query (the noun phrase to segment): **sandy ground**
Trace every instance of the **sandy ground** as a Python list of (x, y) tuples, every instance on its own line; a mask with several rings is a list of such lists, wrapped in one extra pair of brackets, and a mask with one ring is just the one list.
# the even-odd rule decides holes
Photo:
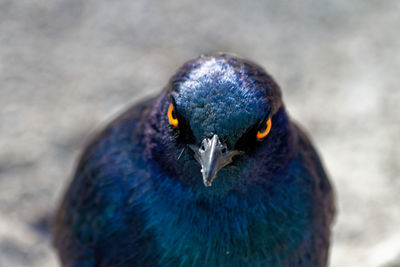
[(400, 1), (320, 1), (316, 0), (298, 1), (199, 1), (188, 4), (184, 1), (72, 0), (0, 0), (0, 266), (58, 266), (57, 259), (38, 221), (55, 207), (72, 172), (78, 155), (89, 134), (108, 120), (139, 99), (157, 92), (165, 85), (170, 75), (186, 60), (202, 53), (214, 51), (227, 51), (236, 53), (258, 62), (274, 76), (282, 88), (286, 104), (292, 116), (306, 128), (319, 148), (336, 188), (339, 212), (334, 229), (334, 237), (330, 260), (333, 267), (354, 266), (400, 266), (400, 179), (400, 108), (399, 72), (400, 66)]

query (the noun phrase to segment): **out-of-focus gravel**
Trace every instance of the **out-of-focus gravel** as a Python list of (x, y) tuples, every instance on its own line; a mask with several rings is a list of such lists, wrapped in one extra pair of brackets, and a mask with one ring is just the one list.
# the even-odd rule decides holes
[(189, 3), (184, 1), (70, 0), (39, 1), (17, 0), (0, 0), (0, 266), (58, 266), (57, 259), (49, 244), (48, 236), (41, 231), (38, 221), (55, 207), (72, 173), (78, 154), (91, 131), (140, 98), (156, 93), (165, 85), (170, 75), (186, 60), (203, 53), (214, 51), (230, 51), (256, 61), (267, 69), (281, 85), (285, 101), (291, 115), (305, 127), (312, 136), (322, 155), (336, 187), (339, 214), (336, 220), (330, 266), (397, 266), (400, 253), (400, 146), (400, 77), (400, 2), (396, 0), (388, 1), (314, 1), (200, 1)]

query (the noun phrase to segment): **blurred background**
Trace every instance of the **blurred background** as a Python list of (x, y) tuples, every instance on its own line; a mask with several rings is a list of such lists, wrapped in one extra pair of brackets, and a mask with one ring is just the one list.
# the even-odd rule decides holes
[(51, 214), (71, 176), (80, 151), (91, 132), (140, 99), (158, 93), (182, 62), (204, 53), (218, 51), (232, 52), (257, 62), (268, 70), (282, 87), (284, 99), (291, 116), (307, 129), (321, 153), (337, 192), (338, 210), (329, 266), (378, 266), (391, 267), (400, 266), (400, 108), (400, 33), (400, 1), (379, 1), (347, 0), (327, 1), (312, 0), (300, 1), (223, 1), (207, 0), (188, 3), (182, 0), (157, 1), (99, 0), (0, 0), (0, 266), (58, 266), (57, 258), (51, 248), (48, 236), (42, 230), (42, 218)]

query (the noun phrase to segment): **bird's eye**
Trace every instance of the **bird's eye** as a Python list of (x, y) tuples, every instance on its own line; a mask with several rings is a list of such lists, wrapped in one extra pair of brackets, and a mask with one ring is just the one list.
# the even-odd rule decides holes
[(260, 130), (258, 130), (256, 136), (257, 140), (261, 140), (265, 138), (269, 133), (271, 129), (271, 118), (269, 118), (264, 124)]
[(173, 104), (170, 104), (170, 105), (168, 109), (168, 118), (169, 122), (172, 126), (177, 127), (178, 125), (178, 121), (175, 111)]

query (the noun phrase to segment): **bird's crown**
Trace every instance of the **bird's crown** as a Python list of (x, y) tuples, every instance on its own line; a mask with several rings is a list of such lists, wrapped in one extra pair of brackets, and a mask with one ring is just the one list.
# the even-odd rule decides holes
[(259, 123), (275, 113), (281, 105), (281, 95), (279, 87), (267, 73), (259, 66), (247, 60), (221, 53), (208, 56), (202, 56), (186, 63), (179, 70), (176, 75), (172, 77), (168, 88), (171, 101), (177, 113), (187, 121), (193, 134), (195, 141), (199, 142), (206, 137), (212, 137), (215, 133), (222, 139), (228, 141), (230, 146), (234, 146), (243, 134), (252, 126)]

